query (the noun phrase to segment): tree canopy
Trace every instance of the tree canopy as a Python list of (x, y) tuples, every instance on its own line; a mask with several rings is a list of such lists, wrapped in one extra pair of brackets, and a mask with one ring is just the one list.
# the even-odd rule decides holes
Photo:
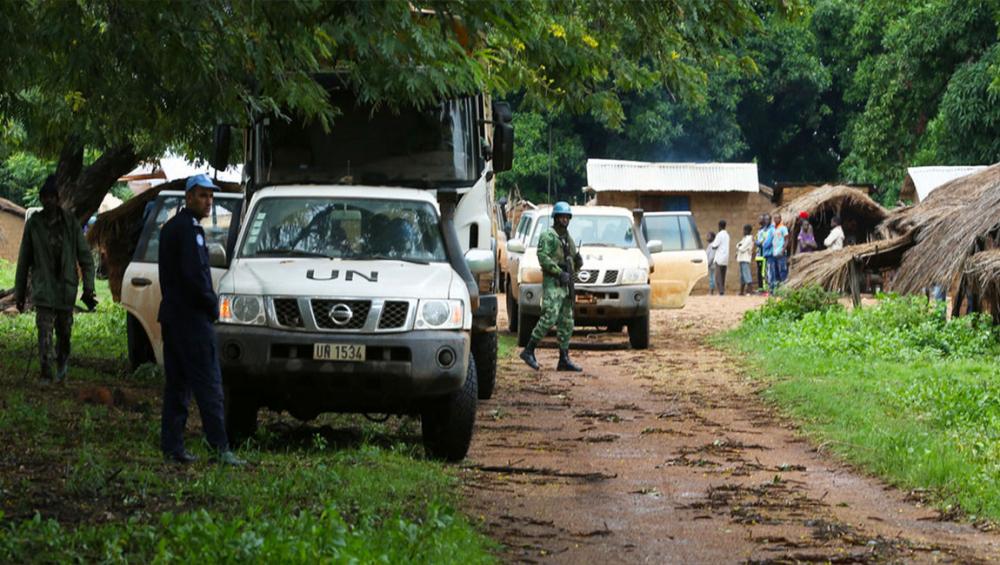
[[(711, 71), (753, 66), (751, 60), (728, 48), (734, 39), (761, 26), (751, 1), (720, 3), (685, 0), (659, 2), (584, 0), (516, 0), (512, 2), (390, 0), (374, 2), (300, 0), (285, 2), (210, 0), (199, 2), (80, 0), (73, 2), (0, 2), (0, 28), (8, 48), (0, 56), (0, 116), (4, 144), (57, 161), (56, 172), (65, 201), (79, 217), (91, 214), (115, 179), (141, 161), (172, 148), (193, 157), (206, 156), (212, 127), (219, 122), (247, 124), (251, 115), (296, 113), (332, 124), (338, 114), (311, 75), (322, 69), (338, 68), (363, 100), (381, 104), (422, 103), (481, 89), (502, 94), (517, 93), (527, 106), (541, 111), (583, 113), (609, 127), (618, 128), (625, 122), (624, 93), (657, 88), (681, 99), (704, 100)], [(796, 11), (797, 3), (775, 2), (776, 9)], [(100, 156), (87, 166), (82, 158), (87, 149)]]

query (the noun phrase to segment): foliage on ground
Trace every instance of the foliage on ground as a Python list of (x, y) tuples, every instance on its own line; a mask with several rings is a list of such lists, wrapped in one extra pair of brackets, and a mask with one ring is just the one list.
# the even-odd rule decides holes
[[(459, 483), (447, 467), (423, 459), (418, 421), (399, 417), (380, 424), (349, 416), (324, 416), (306, 426), (288, 417), (266, 414), (261, 431), (240, 450), (252, 464), (244, 470), (213, 465), (194, 416), (186, 444), (201, 460), (185, 468), (164, 463), (159, 452), (159, 375), (154, 371), (126, 374), (123, 308), (111, 302), (106, 283), (98, 280), (99, 311), (76, 316), (69, 385), (44, 387), (34, 383), (34, 315), (0, 316), (0, 446), (0, 562), (255, 562), (259, 563), (492, 562), (492, 544), (457, 510)], [(13, 285), (13, 268), (0, 263), (0, 289)], [(116, 393), (107, 399), (96, 392), (102, 388)]]
[[(835, 452), (906, 489), (925, 489), (941, 508), (963, 511), (972, 517), (1000, 518), (1000, 351), (996, 330), (985, 317), (975, 316), (946, 320), (943, 304), (929, 303), (925, 298), (882, 295), (874, 306), (850, 310), (831, 306), (799, 315), (771, 304), (747, 314), (741, 327), (721, 337), (723, 343), (743, 354), (769, 377), (771, 386), (764, 392), (801, 421), (804, 429)], [(785, 300), (808, 302), (792, 293)]]

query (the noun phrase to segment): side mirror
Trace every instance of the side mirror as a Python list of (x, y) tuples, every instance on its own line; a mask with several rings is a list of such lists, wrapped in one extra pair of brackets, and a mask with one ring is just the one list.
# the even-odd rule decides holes
[(210, 160), (211, 166), (218, 171), (222, 171), (228, 168), (231, 148), (231, 127), (226, 124), (220, 124), (216, 126), (214, 134), (214, 145), (213, 156)]
[(512, 122), (513, 117), (509, 104), (505, 102), (493, 102), (493, 149), (492, 153), (493, 171), (498, 172), (510, 170), (512, 166), (514, 139), (514, 130)]
[(474, 274), (483, 274), (492, 272), (495, 267), (495, 260), (494, 253), (490, 251), (482, 249), (470, 249), (465, 255), (466, 262), (470, 270)]
[(507, 251), (510, 253), (525, 253), (525, 244), (518, 238), (508, 240), (507, 245)]
[(663, 246), (661, 240), (652, 240), (647, 243), (647, 251), (651, 254), (659, 253), (663, 251)]
[(227, 268), (227, 257), (225, 249), (221, 244), (215, 243), (210, 243), (207, 247), (210, 267), (225, 269)]

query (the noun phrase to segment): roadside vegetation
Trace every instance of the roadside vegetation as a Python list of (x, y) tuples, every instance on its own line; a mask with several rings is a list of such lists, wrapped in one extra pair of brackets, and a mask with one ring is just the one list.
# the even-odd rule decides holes
[(817, 288), (806, 288), (769, 301), (759, 309), (747, 313), (741, 327), (719, 338), (730, 348), (744, 354), (771, 382), (765, 394), (786, 409), (819, 444), (901, 487), (911, 489), (949, 515), (1000, 520), (1000, 349), (997, 330), (987, 317), (970, 316), (947, 320), (943, 303), (928, 302), (925, 298), (879, 295), (877, 304), (859, 309), (845, 309), (834, 295)]
[[(448, 467), (423, 459), (417, 420), (397, 417), (379, 424), (356, 417), (330, 415), (307, 424), (270, 414), (258, 434), (241, 449), (252, 466), (235, 470), (208, 463), (209, 453), (196, 429), (189, 432), (188, 446), (201, 460), (184, 468), (164, 463), (159, 452), (159, 373), (146, 367), (130, 375), (125, 361), (124, 310), (112, 302), (105, 282), (98, 281), (99, 310), (76, 315), (69, 385), (44, 387), (36, 384), (34, 315), (0, 316), (0, 476), (0, 562), (160, 562), (170, 560), (198, 562), (393, 562), (493, 562), (493, 544), (456, 510), (460, 484)], [(13, 265), (0, 262), (0, 289), (13, 286)]]

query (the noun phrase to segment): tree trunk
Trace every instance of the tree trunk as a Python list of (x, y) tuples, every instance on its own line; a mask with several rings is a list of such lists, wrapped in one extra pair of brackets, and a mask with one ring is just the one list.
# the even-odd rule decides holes
[(83, 167), (83, 148), (73, 138), (66, 142), (60, 156), (55, 173), (62, 205), (83, 223), (97, 211), (102, 201), (118, 178), (132, 170), (140, 161), (131, 145), (113, 147), (105, 151), (102, 156), (89, 166)]

